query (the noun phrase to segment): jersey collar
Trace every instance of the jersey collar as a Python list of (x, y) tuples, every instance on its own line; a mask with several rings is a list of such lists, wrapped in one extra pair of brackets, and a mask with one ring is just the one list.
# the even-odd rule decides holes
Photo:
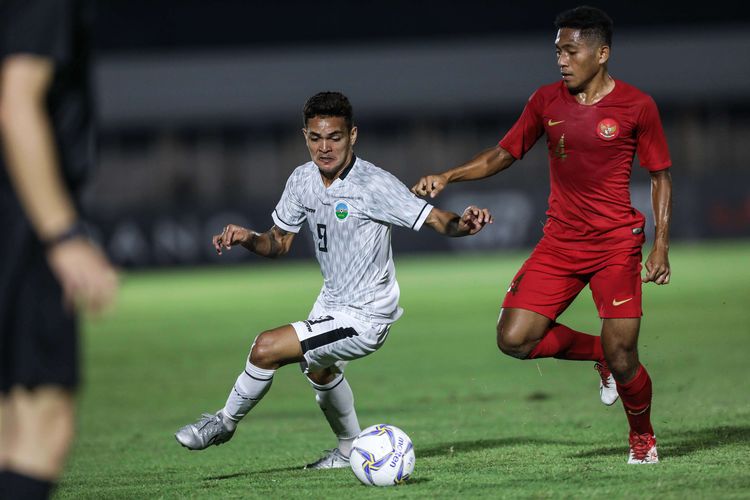
[(342, 172), (338, 178), (339, 180), (343, 181), (349, 173), (352, 168), (354, 165), (357, 159), (356, 155), (353, 154), (350, 162), (347, 166)]

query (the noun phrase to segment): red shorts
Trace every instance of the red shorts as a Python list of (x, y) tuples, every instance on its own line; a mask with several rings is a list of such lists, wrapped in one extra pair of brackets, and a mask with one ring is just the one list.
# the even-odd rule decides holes
[(641, 247), (608, 251), (585, 251), (561, 248), (548, 244), (542, 239), (512, 281), (503, 302), (503, 308), (519, 308), (533, 311), (555, 320), (569, 306), (584, 287), (589, 284), (600, 318), (629, 318), (642, 316)]

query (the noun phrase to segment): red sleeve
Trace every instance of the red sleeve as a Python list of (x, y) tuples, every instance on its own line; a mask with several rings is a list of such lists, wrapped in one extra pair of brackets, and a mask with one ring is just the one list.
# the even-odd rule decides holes
[(543, 98), (537, 90), (529, 99), (520, 117), (499, 143), (499, 145), (516, 159), (520, 159), (529, 151), (544, 132), (542, 115), (543, 107)]
[(651, 171), (656, 171), (671, 167), (671, 160), (664, 132), (657, 107), (653, 99), (649, 96), (645, 103), (642, 107), (637, 126), (637, 153), (641, 166)]

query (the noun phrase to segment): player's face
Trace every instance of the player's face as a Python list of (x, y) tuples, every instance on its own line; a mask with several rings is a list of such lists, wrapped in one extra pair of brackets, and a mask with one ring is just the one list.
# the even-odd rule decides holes
[(353, 155), (353, 149), (357, 136), (357, 127), (348, 128), (344, 117), (316, 116), (308, 120), (303, 132), (311, 158), (325, 177), (333, 180), (349, 163)]
[(608, 60), (609, 52), (609, 47), (598, 43), (588, 38), (582, 38), (580, 29), (568, 28), (561, 28), (558, 32), (555, 42), (558, 65), (565, 85), (572, 92), (579, 92), (585, 90), (587, 86), (602, 69)]

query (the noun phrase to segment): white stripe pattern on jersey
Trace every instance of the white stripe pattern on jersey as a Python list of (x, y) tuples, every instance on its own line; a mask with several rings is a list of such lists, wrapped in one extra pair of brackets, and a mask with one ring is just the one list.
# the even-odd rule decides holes
[(432, 209), (431, 205), (412, 194), (404, 184), (391, 174), (364, 160), (355, 157), (352, 166), (328, 187), (324, 186), (318, 167), (311, 161), (296, 168), (289, 178), (284, 191), (272, 215), (275, 225), (287, 231), (297, 233), (305, 221), (315, 244), (315, 253), (320, 265), (324, 281), (318, 301), (326, 309), (343, 311), (367, 321), (389, 323), (396, 320), (403, 311), (398, 307), (399, 287), (396, 281), (390, 241), (391, 226), (396, 225), (419, 230)]

